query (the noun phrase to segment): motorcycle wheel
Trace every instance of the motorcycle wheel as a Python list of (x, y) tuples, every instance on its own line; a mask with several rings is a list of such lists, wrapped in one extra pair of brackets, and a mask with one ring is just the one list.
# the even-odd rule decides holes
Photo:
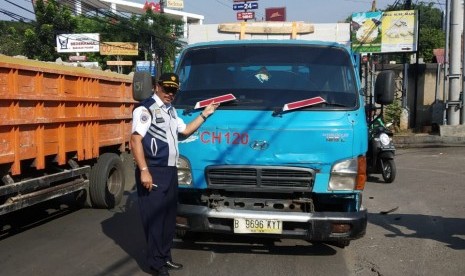
[(395, 180), (396, 174), (396, 167), (393, 159), (384, 159), (382, 161), (381, 159), (382, 176), (385, 182), (387, 183), (391, 183)]

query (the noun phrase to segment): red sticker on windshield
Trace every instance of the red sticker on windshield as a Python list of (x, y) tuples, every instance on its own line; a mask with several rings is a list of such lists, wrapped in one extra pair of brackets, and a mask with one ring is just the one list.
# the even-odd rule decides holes
[(213, 102), (216, 103), (220, 103), (232, 101), (236, 99), (234, 95), (232, 94), (226, 94), (217, 97), (211, 98), (197, 102), (194, 108), (195, 109), (202, 108), (207, 106), (211, 103)]
[(284, 105), (283, 110), (284, 111), (286, 111), (300, 108), (308, 106), (326, 102), (322, 97), (315, 97), (309, 99), (298, 101), (290, 103)]

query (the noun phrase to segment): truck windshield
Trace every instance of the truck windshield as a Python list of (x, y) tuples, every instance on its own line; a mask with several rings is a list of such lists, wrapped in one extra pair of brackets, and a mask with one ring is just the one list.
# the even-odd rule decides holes
[(341, 48), (329, 46), (299, 45), (249, 44), (251, 45), (226, 45), (211, 47), (192, 48), (185, 53), (177, 70), (181, 84), (180, 91), (176, 97), (174, 103), (178, 108), (192, 108), (196, 102), (209, 98), (231, 93), (236, 97), (236, 101), (223, 105), (222, 108), (233, 109), (250, 109), (271, 110), (279, 108), (288, 103), (319, 96), (324, 99), (325, 103), (317, 106), (307, 107), (308, 109), (315, 108), (354, 108), (357, 104), (357, 89), (353, 66), (348, 52)]

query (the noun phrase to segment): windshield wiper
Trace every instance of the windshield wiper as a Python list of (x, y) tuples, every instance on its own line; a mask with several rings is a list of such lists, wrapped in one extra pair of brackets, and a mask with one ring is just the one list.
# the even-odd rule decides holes
[(345, 107), (343, 108), (349, 107), (345, 104), (343, 104), (335, 102), (326, 102), (322, 105), (326, 106), (339, 107)]

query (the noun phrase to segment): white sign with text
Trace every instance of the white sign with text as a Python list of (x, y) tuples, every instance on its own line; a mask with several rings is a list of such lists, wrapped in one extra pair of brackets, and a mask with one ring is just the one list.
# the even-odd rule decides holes
[(99, 52), (99, 47), (100, 43), (99, 38), (99, 33), (83, 33), (81, 34), (63, 34), (57, 35), (56, 39), (57, 47), (57, 52), (62, 53), (90, 52)]

